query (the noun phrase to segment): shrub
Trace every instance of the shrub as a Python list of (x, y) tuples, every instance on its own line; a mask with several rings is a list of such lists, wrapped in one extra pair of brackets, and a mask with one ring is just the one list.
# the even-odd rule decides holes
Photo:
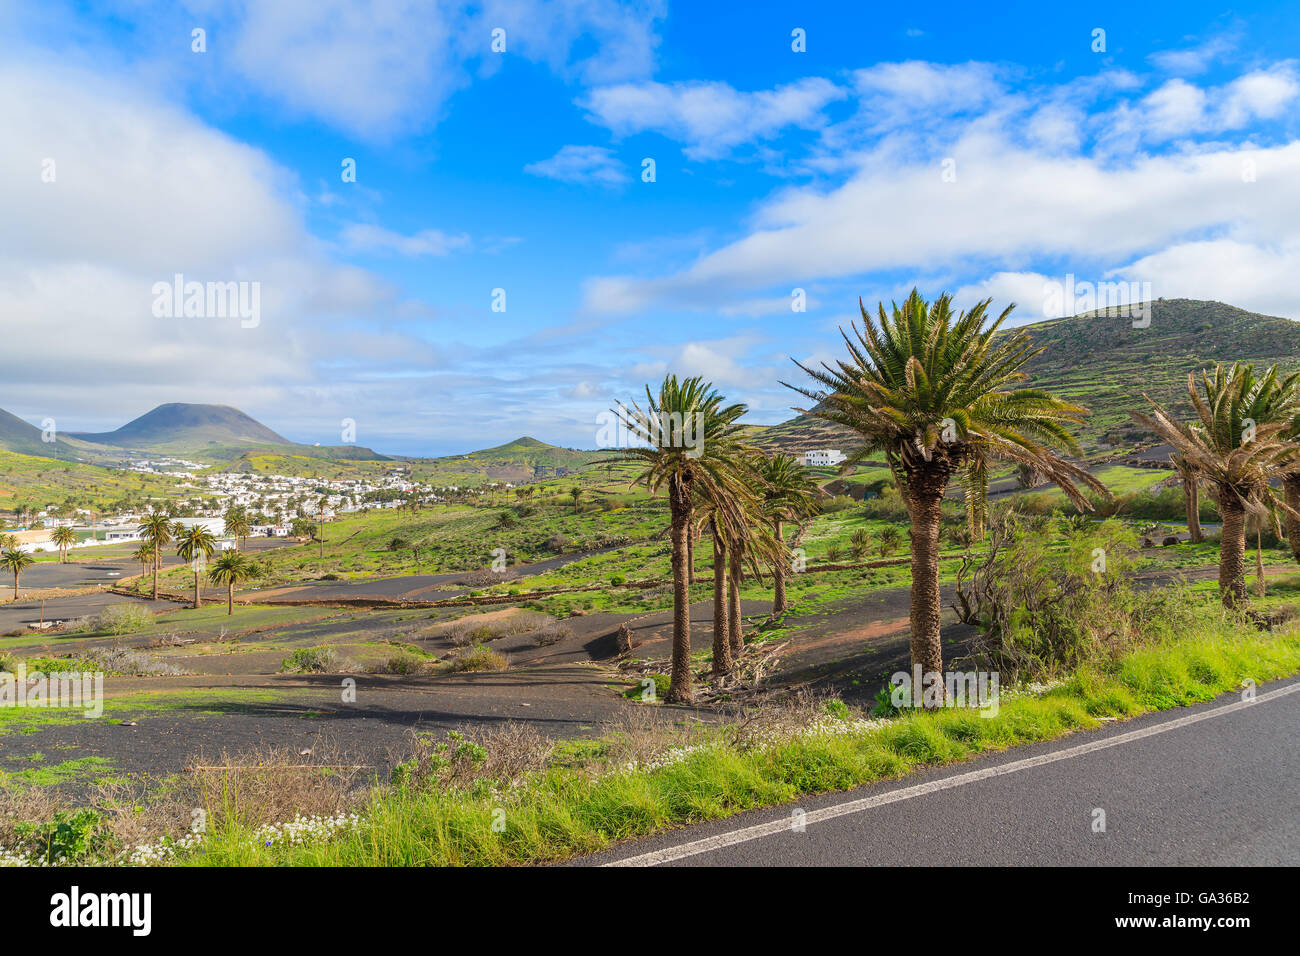
[(1082, 665), (1112, 661), (1132, 647), (1194, 626), (1192, 608), (1180, 588), (1161, 588), (1137, 593), (1131, 585), (1136, 535), (1113, 519), (1069, 536), (1064, 552), (1049, 550), (1046, 536), (1026, 529), (1024, 518), (1001, 515), (990, 522), (989, 552), (979, 559), (968, 555), (959, 569), (956, 598), (959, 618), (979, 628), (971, 657), (1002, 675), (1002, 680), (1043, 679)]
[(173, 664), (156, 659), (140, 652), (121, 647), (112, 648), (92, 648), (85, 653), (84, 660), (90, 664), (102, 667), (105, 671), (124, 676), (180, 676), (189, 673)]
[(508, 669), (508, 661), (505, 656), (482, 645), (478, 644), (472, 648), (459, 650), (448, 662), (448, 670), (456, 672), (502, 671)]
[(70, 625), (69, 630), (82, 633), (105, 632), (118, 636), (140, 630), (153, 622), (153, 615), (144, 605), (135, 603), (122, 603), (109, 606), (98, 614), (78, 619)]
[(569, 626), (553, 620), (538, 630), (535, 635), (535, 639), (538, 646), (549, 646), (557, 643), (572, 636), (573, 632)]
[(340, 661), (338, 654), (333, 648), (325, 647), (301, 648), (293, 652), (282, 664), (280, 669), (282, 673), (328, 673), (338, 668)]

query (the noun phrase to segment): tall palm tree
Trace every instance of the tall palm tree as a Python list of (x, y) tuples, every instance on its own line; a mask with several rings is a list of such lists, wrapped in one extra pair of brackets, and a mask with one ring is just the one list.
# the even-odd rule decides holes
[(0, 566), (13, 573), (14, 600), (17, 601), (19, 597), (19, 589), (20, 575), (25, 569), (33, 564), (35, 559), (30, 555), (16, 548), (11, 548), (0, 553)]
[[(1188, 526), (1190, 543), (1201, 543), (1204, 539), (1199, 520), (1199, 479), (1195, 469), (1186, 458), (1175, 452), (1170, 455), (1171, 462), (1179, 475), (1184, 497), (1185, 509), (1185, 519)], [(1297, 490), (1297, 503), (1300, 503), (1300, 486)]]
[(696, 492), (716, 505), (724, 520), (736, 524), (742, 520), (735, 503), (737, 497), (748, 495), (744, 471), (747, 448), (740, 438), (737, 422), (747, 409), (743, 404), (724, 405), (722, 397), (699, 376), (679, 381), (675, 375), (667, 375), (655, 396), (646, 386), (646, 407), (620, 405), (613, 411), (629, 434), (647, 445), (620, 449), (621, 457), (641, 460), (646, 467), (633, 481), (644, 485), (653, 493), (665, 490), (669, 503), (674, 601), (673, 645), (670, 689), (666, 699), (671, 702), (691, 702), (689, 587), (687, 581), (687, 544)]
[(175, 526), (169, 516), (161, 511), (155, 510), (143, 516), (137, 530), (144, 541), (153, 552), (152, 571), (152, 596), (155, 602), (158, 598), (158, 575), (160, 567), (161, 549), (170, 544), (175, 535)]
[(225, 535), (229, 536), (242, 541), (241, 546), (246, 546), (246, 539), (251, 530), (251, 522), (246, 510), (241, 506), (230, 506), (223, 515)]
[(1216, 365), (1212, 377), (1202, 371), (1199, 391), (1195, 374), (1188, 376), (1188, 393), (1197, 418), (1190, 426), (1179, 421), (1145, 394), (1153, 410), (1151, 416), (1133, 410), (1132, 417), (1171, 445), (1211, 487), (1221, 515), (1219, 582), (1222, 603), (1227, 607), (1239, 607), (1246, 601), (1245, 562), (1246, 515), (1273, 516), (1279, 511), (1300, 519), (1300, 512), (1279, 498), (1267, 482), (1275, 475), (1283, 479), (1300, 473), (1300, 446), (1285, 439), (1300, 408), (1300, 372), (1282, 378), (1274, 365), (1258, 378), (1250, 364), (1235, 363), (1230, 367)]
[(817, 512), (819, 491), (817, 483), (805, 468), (791, 455), (779, 454), (761, 461), (757, 469), (762, 480), (760, 491), (764, 515), (770, 526), (781, 557), (773, 562), (774, 596), (772, 614), (775, 618), (787, 610), (785, 588), (788, 555), (782, 527), (786, 521), (799, 520), (810, 517)]
[(183, 530), (177, 539), (177, 554), (183, 560), (191, 562), (194, 576), (194, 607), (198, 608), (201, 604), (200, 575), (201, 571), (200, 564), (212, 556), (216, 548), (216, 539), (212, 532), (205, 527), (196, 525)]
[(990, 322), (988, 299), (956, 315), (947, 293), (928, 304), (915, 289), (901, 307), (894, 303), (889, 314), (881, 303), (875, 321), (859, 301), (863, 327), (842, 332), (849, 358), (814, 370), (796, 362), (820, 387), (814, 390), (790, 386), (816, 403), (812, 415), (850, 428), (864, 441), (845, 464), (851, 465), (883, 452), (908, 506), (911, 523), (911, 657), (926, 675), (942, 671), (937, 553), (943, 495), (954, 476), (966, 482), (968, 507), (980, 512), (989, 461), (1028, 465), (1056, 483), (1080, 510), (1091, 507), (1076, 482), (1106, 496), (1106, 488), (1083, 469), (1059, 457), (1057, 449), (1079, 454), (1078, 444), (1065, 426), (1082, 422), (1088, 411), (1037, 389), (1014, 387), (1027, 378), (1022, 367), (1039, 351), (1023, 330), (995, 336), (1015, 305)]
[(227, 551), (209, 568), (209, 578), (215, 584), (228, 587), (228, 615), (233, 615), (233, 591), (234, 587), (258, 576), (260, 570), (254, 562), (245, 556), (235, 551)]
[(51, 536), (52, 542), (58, 547), (60, 555), (60, 563), (66, 563), (68, 548), (75, 544), (76, 540), (76, 535), (74, 530), (70, 526), (62, 525), (55, 528)]

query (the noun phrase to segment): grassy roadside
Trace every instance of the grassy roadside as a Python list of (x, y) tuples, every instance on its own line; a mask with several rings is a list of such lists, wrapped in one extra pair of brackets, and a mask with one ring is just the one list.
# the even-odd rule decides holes
[(1042, 694), (1004, 694), (998, 716), (987, 719), (972, 709), (910, 714), (888, 720), (856, 718), (835, 706), (787, 724), (698, 728), (682, 731), (675, 747), (648, 759), (631, 759), (619, 733), (553, 750), (540, 768), (490, 773), (491, 755), (469, 741), (455, 741), (434, 755), (434, 777), (423, 785), (392, 784), (375, 789), (353, 813), (302, 825), (289, 835), (244, 824), (228, 804), (204, 839), (176, 853), (176, 863), (207, 865), (400, 866), (423, 865), (515, 865), (552, 861), (605, 848), (618, 840), (901, 775), (918, 768), (964, 760), (982, 752), (1050, 739), (1098, 725), (1103, 720), (1207, 701), (1250, 680), (1260, 683), (1300, 672), (1300, 629), (1264, 634), (1230, 620), (1208, 620), (1200, 633), (1131, 651), (1107, 667), (1084, 669)]

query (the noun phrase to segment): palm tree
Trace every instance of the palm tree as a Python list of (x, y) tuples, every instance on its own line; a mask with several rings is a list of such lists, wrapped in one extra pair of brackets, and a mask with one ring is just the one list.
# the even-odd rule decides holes
[(760, 491), (764, 516), (771, 527), (774, 539), (781, 556), (773, 562), (774, 594), (772, 614), (774, 618), (787, 610), (785, 587), (788, 555), (783, 534), (783, 522), (810, 517), (816, 513), (819, 490), (817, 483), (792, 455), (779, 454), (761, 461), (757, 468), (761, 483)]
[(716, 677), (731, 672), (732, 658), (729, 640), (727, 579), (727, 538), (719, 523), (719, 518), (712, 503), (697, 496), (693, 506), (693, 517), (697, 526), (708, 526), (713, 546), (713, 612), (712, 671)]
[(879, 553), (882, 558), (886, 557), (894, 551), (900, 545), (902, 536), (898, 528), (892, 525), (888, 525), (881, 530), (879, 535), (878, 548)]
[(575, 512), (578, 510), (579, 502), (583, 494), (583, 490), (580, 486), (575, 486), (570, 489), (569, 494), (573, 502)]
[(325, 511), (328, 504), (328, 496), (322, 495), (319, 499), (317, 504), (318, 512), (319, 532), (320, 538), (319, 542), (320, 546), (320, 557), (323, 558), (324, 538)]
[(76, 543), (76, 534), (70, 526), (62, 525), (55, 528), (51, 537), (52, 542), (58, 547), (60, 555), (60, 563), (66, 563), (67, 553), (68, 548)]
[(152, 596), (155, 602), (158, 598), (158, 574), (160, 566), (161, 549), (171, 543), (175, 535), (175, 527), (170, 518), (163, 512), (156, 510), (142, 517), (137, 530), (144, 541), (151, 549), (153, 554), (152, 569)]
[(201, 569), (200, 565), (214, 554), (216, 546), (216, 539), (212, 532), (205, 527), (197, 525), (183, 530), (177, 539), (177, 554), (183, 560), (191, 562), (194, 576), (194, 607), (198, 608), (201, 604), (200, 577)]
[(1058, 484), (1080, 511), (1091, 507), (1076, 481), (1106, 496), (1106, 488), (1083, 469), (1059, 457), (1054, 448), (1078, 454), (1078, 445), (1065, 426), (1080, 423), (1088, 412), (1039, 390), (1014, 386), (1026, 379), (1023, 367), (1038, 352), (1024, 330), (995, 336), (1014, 306), (989, 323), (988, 299), (957, 315), (946, 293), (928, 305), (915, 289), (901, 307), (894, 303), (890, 314), (881, 303), (875, 322), (860, 301), (863, 329), (841, 330), (849, 358), (814, 370), (796, 362), (821, 388), (794, 389), (817, 403), (811, 414), (854, 430), (864, 442), (844, 464), (847, 468), (883, 451), (908, 508), (911, 521), (911, 656), (926, 675), (942, 673), (937, 552), (943, 496), (954, 476), (965, 482), (972, 530), (980, 530), (988, 462), (1004, 460), (1014, 465), (1028, 465)]
[(1188, 392), (1197, 418), (1190, 426), (1179, 421), (1146, 395), (1154, 413), (1130, 412), (1131, 416), (1172, 446), (1211, 487), (1221, 515), (1219, 586), (1224, 607), (1239, 607), (1246, 601), (1245, 562), (1246, 515), (1265, 517), (1279, 510), (1293, 518), (1300, 518), (1295, 508), (1279, 499), (1267, 482), (1273, 474), (1284, 480), (1300, 473), (1300, 447), (1284, 438), (1300, 408), (1300, 372), (1281, 378), (1275, 365), (1257, 378), (1251, 365), (1237, 362), (1230, 367), (1216, 365), (1212, 378), (1202, 371), (1199, 392), (1195, 375), (1188, 376)]
[[(1204, 538), (1199, 521), (1199, 479), (1195, 469), (1188, 460), (1178, 453), (1171, 453), (1170, 460), (1179, 475), (1184, 497), (1186, 522), (1188, 526), (1190, 543), (1197, 544), (1203, 542)], [(1300, 505), (1300, 485), (1297, 485), (1297, 505)]]
[(735, 500), (748, 496), (744, 458), (748, 449), (740, 439), (736, 422), (747, 410), (744, 404), (723, 405), (723, 398), (698, 376), (679, 381), (675, 375), (667, 375), (655, 396), (646, 386), (646, 407), (620, 405), (615, 411), (623, 428), (649, 447), (631, 447), (619, 450), (622, 457), (642, 460), (646, 467), (634, 480), (655, 493), (665, 489), (669, 503), (674, 599), (673, 646), (670, 689), (666, 701), (689, 703), (692, 699), (690, 651), (689, 587), (687, 581), (687, 543), (693, 512), (693, 498), (696, 493), (714, 504), (724, 522), (735, 526), (743, 521)]
[(150, 545), (146, 543), (142, 543), (131, 555), (132, 559), (141, 564), (142, 568), (142, 575), (148, 572), (153, 563), (153, 551)]
[(14, 580), (14, 600), (17, 601), (19, 597), (19, 583), (21, 572), (33, 564), (35, 559), (30, 555), (16, 548), (10, 548), (0, 553), (0, 565), (13, 574)]
[(233, 591), (234, 587), (258, 576), (260, 571), (256, 563), (236, 551), (226, 551), (212, 566), (209, 571), (209, 578), (214, 584), (227, 586), (228, 595), (228, 615), (233, 615)]
[(242, 538), (242, 546), (246, 546), (246, 539), (251, 530), (251, 522), (245, 508), (241, 506), (231, 506), (223, 515), (225, 535), (230, 536), (238, 540)]

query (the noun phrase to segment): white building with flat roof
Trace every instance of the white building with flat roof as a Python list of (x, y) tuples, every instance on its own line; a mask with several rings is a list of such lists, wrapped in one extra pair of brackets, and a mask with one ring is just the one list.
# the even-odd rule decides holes
[(845, 461), (847, 456), (837, 449), (808, 450), (804, 454), (804, 467), (820, 467), (833, 466)]

